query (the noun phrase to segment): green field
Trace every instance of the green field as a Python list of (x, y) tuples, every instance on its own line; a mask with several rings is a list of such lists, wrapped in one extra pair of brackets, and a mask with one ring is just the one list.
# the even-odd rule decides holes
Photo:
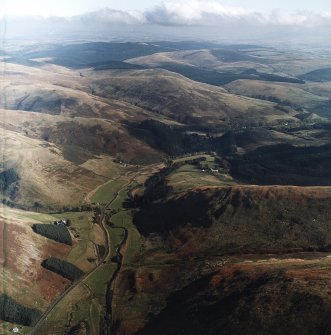
[(167, 177), (168, 184), (173, 187), (175, 192), (182, 192), (196, 187), (207, 186), (215, 186), (234, 185), (235, 183), (232, 178), (228, 175), (219, 173), (215, 174), (211, 173), (209, 169), (214, 167), (213, 161), (207, 161), (201, 163), (206, 166), (202, 169), (197, 167), (189, 164), (185, 164), (174, 171)]
[(110, 202), (116, 192), (117, 192), (122, 188), (125, 183), (125, 181), (118, 179), (117, 180), (113, 180), (108, 182), (99, 188), (96, 192), (92, 197), (92, 202), (101, 204), (105, 204)]
[(125, 265), (131, 264), (135, 256), (139, 253), (141, 244), (141, 237), (137, 229), (134, 225), (132, 219), (132, 215), (130, 211), (122, 211), (112, 216), (112, 221), (116, 227), (123, 227), (127, 229), (129, 234), (128, 240), (125, 247), (123, 252), (124, 256), (123, 263)]
[[(52, 323), (44, 322), (45, 329), (51, 329), (52, 325), (58, 324), (59, 329), (67, 326), (70, 320), (70, 327), (77, 324), (82, 320), (86, 320), (89, 326), (91, 334), (96, 335), (100, 334), (100, 319), (103, 318), (106, 299), (106, 295), (109, 283), (117, 267), (116, 263), (111, 260), (116, 255), (117, 249), (125, 237), (125, 231), (121, 227), (128, 229), (129, 233), (128, 240), (121, 251), (124, 255), (123, 264), (127, 264), (133, 260), (135, 255), (139, 252), (140, 248), (141, 237), (133, 224), (131, 213), (123, 208), (123, 203), (127, 198), (127, 193), (130, 188), (134, 187), (138, 184), (134, 182), (127, 187), (123, 187), (129, 180), (127, 176), (120, 179), (111, 181), (99, 188), (92, 198), (92, 201), (105, 204), (110, 203), (108, 209), (112, 211), (111, 221), (115, 227), (109, 225), (105, 226), (109, 234), (110, 253), (103, 263), (89, 275), (62, 299), (48, 317)], [(92, 212), (69, 213), (56, 214), (57, 218), (71, 219), (71, 227), (74, 232), (79, 234), (78, 243), (69, 255), (68, 260), (86, 270), (91, 271), (96, 264), (90, 264), (90, 269), (87, 269), (86, 263), (86, 259), (91, 252), (92, 242), (95, 242), (100, 237), (101, 231), (95, 230), (96, 225), (92, 223)], [(118, 191), (119, 195), (111, 204), (111, 200)]]
[(95, 262), (89, 262), (87, 258), (95, 258), (95, 248), (94, 244), (96, 243), (95, 238), (93, 232), (93, 224), (92, 222), (93, 212), (67, 212), (63, 213), (54, 215), (57, 219), (70, 219), (70, 229), (73, 234), (78, 234), (77, 242), (66, 260), (74, 264), (80, 268), (85, 271), (89, 271), (96, 266)]
[(200, 158), (206, 158), (206, 161), (210, 161), (211, 162), (215, 160), (214, 156), (206, 154), (198, 154), (196, 155), (185, 156), (183, 157), (177, 158), (173, 160), (174, 163), (183, 162), (184, 162), (195, 159)]
[(54, 214), (55, 219), (69, 219), (71, 222), (71, 228), (79, 232), (80, 238), (87, 239), (89, 238), (89, 235), (93, 225), (92, 222), (93, 212), (67, 212), (59, 214)]

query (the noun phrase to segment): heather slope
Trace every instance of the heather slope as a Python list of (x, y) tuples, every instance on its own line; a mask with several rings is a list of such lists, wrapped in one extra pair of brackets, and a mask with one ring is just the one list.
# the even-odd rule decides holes
[(331, 215), (329, 203), (330, 203), (331, 192), (330, 188), (318, 188), (282, 187), (235, 186), (231, 187), (200, 188), (168, 199), (162, 202), (158, 201), (151, 204), (142, 209), (136, 216), (136, 225), (145, 236), (156, 233), (162, 235), (172, 252), (180, 254), (195, 254), (199, 253), (212, 254), (273, 251), (280, 252), (295, 248), (306, 249), (329, 249), (331, 241), (330, 219)]

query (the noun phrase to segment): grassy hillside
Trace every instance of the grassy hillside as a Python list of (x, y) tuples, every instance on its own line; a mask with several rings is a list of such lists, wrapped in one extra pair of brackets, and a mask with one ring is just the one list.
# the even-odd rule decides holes
[(232, 120), (238, 120), (245, 116), (245, 120), (249, 121), (254, 119), (256, 121), (260, 120), (269, 123), (277, 122), (277, 120), (292, 120), (291, 112), (289, 113), (276, 109), (274, 103), (265, 101), (242, 97), (230, 94), (220, 88), (216, 88), (212, 86), (201, 84), (189, 80), (181, 76), (162, 70), (152, 69), (154, 70), (128, 71), (124, 72), (113, 71), (107, 75), (103, 74), (93, 74), (95, 93), (102, 97), (110, 97), (123, 99), (128, 102), (150, 111), (156, 114), (161, 114), (183, 123), (190, 124), (197, 124), (206, 126), (213, 125), (222, 125), (227, 124)]
[(4, 138), (6, 144), (2, 152), (4, 162), (7, 166), (7, 169), (14, 168), (19, 177), (19, 183), (14, 193), (4, 194), (6, 199), (19, 204), (33, 209), (37, 203), (47, 207), (61, 206), (78, 204), (83, 201), (84, 195), (99, 184), (103, 182), (106, 178), (95, 175), (92, 171), (82, 168), (75, 164), (64, 159), (60, 148), (53, 144), (43, 141), (31, 138), (13, 131), (4, 130)]
[(307, 91), (305, 85), (301, 86), (289, 85), (290, 84), (261, 82), (253, 80), (239, 80), (227, 85), (226, 88), (232, 93), (253, 97), (258, 97), (261, 99), (278, 102), (279, 104), (286, 105), (291, 105), (294, 107), (311, 109), (325, 102), (329, 99), (317, 94), (313, 94)]
[[(0, 126), (6, 143), (1, 152), (4, 165), (0, 173), (13, 168), (17, 173), (19, 181), (8, 186), (4, 195), (7, 201), (31, 208), (41, 205), (45, 208), (71, 206), (79, 205), (90, 191), (108, 180), (108, 176), (112, 176), (112, 165), (105, 166), (106, 159), (113, 161), (114, 156), (126, 162), (150, 162), (159, 159), (160, 154), (149, 146), (131, 135), (125, 124), (126, 120), (139, 121), (150, 115), (143, 110), (117, 99), (109, 100), (94, 96), (85, 77), (78, 72), (54, 65), (31, 66), (5, 63), (6, 73), (2, 80), (3, 91), (6, 97), (1, 103), (0, 115), (5, 122)], [(95, 160), (93, 168), (80, 166), (91, 160)], [(97, 159), (100, 155), (104, 155), (104, 159)]]
[(300, 79), (291, 77), (287, 77), (270, 73), (260, 72), (254, 69), (250, 69), (239, 72), (220, 72), (200, 69), (198, 68), (185, 65), (177, 64), (173, 64), (169, 65), (165, 64), (161, 64), (160, 67), (173, 72), (178, 73), (190, 79), (195, 81), (217, 86), (225, 85), (239, 79), (247, 79), (267, 81), (276, 82), (280, 82), (300, 84), (306, 83)]

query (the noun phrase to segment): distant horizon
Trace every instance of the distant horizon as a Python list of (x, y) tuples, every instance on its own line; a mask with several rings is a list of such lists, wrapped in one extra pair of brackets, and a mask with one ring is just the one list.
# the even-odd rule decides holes
[(180, 11), (184, 10), (187, 18), (198, 14), (204, 11), (208, 13), (212, 8), (216, 14), (222, 12), (236, 14), (253, 13), (265, 15), (273, 15), (273, 12), (281, 12), (288, 15), (292, 15), (296, 14), (307, 15), (309, 12), (322, 15), (327, 15), (331, 14), (331, 4), (329, 1), (319, 0), (312, 2), (308, 0), (294, 0), (290, 1), (282, 0), (278, 0), (276, 4), (269, 4), (261, 0), (167, 0), (163, 1), (157, 0), (142, 0), (136, 1), (132, 0), (128, 0), (120, 2), (111, 0), (72, 0), (69, 2), (65, 0), (50, 0), (46, 1), (38, 0), (31, 0), (27, 2), (23, 0), (4, 0), (0, 6), (1, 12), (8, 16), (16, 16), (23, 17), (40, 16), (45, 18), (50, 17), (63, 17), (70, 18), (75, 16), (106, 9), (128, 12), (138, 12), (142, 14), (161, 10), (162, 8), (167, 10), (176, 9)]
[[(137, 1), (133, 7), (133, 1), (125, 1), (120, 4), (108, 0), (82, 1), (73, 0), (69, 3), (64, 4), (64, 0), (50, 1), (33, 0), (28, 3), (18, 0), (8, 0), (0, 5), (0, 10), (5, 13), (6, 19), (0, 19), (1, 38), (31, 37), (36, 38), (57, 38), (74, 36), (80, 39), (98, 38), (102, 40), (136, 40), (147, 41), (164, 39), (177, 40), (193, 39), (215, 41), (226, 41), (256, 43), (271, 40), (271, 42), (284, 41), (307, 41), (311, 42), (329, 40), (329, 33), (331, 29), (331, 5), (322, 0), (315, 1), (313, 6), (309, 1), (292, 1), (290, 6), (283, 0), (277, 3), (278, 10), (258, 0), (245, 1), (241, 0), (232, 1), (226, 0), (217, 1), (213, 0), (187, 0), (177, 1), (169, 0), (161, 2), (153, 0)], [(76, 6), (79, 10), (72, 8)]]

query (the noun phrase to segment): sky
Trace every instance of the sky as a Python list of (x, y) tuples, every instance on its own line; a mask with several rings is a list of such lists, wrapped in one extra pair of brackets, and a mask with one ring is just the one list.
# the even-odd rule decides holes
[[(331, 0), (0, 0), (0, 36), (2, 31), (13, 36), (28, 36), (32, 34), (39, 37), (42, 35), (55, 37), (61, 34), (83, 38), (97, 37), (127, 40), (135, 36), (135, 40), (179, 39), (184, 40), (190, 39), (227, 40), (254, 41), (260, 39), (268, 40), (272, 39), (297, 38), (315, 40), (329, 38), (331, 29)], [(1, 20), (3, 14), (5, 19)]]
[[(71, 0), (0, 0), (0, 11), (9, 15), (25, 16), (30, 15), (55, 16), (64, 16), (68, 17), (98, 10), (102, 8), (108, 8), (126, 11), (131, 10), (143, 12), (161, 4), (161, 0)], [(292, 12), (299, 10), (321, 12), (331, 11), (331, 0), (279, 0), (275, 1), (261, 0), (213, 0), (212, 2), (220, 4), (229, 7), (240, 7), (246, 10), (264, 13), (268, 13), (275, 9)], [(201, 0), (200, 3), (210, 3), (210, 0)], [(178, 3), (185, 0), (172, 1)]]

